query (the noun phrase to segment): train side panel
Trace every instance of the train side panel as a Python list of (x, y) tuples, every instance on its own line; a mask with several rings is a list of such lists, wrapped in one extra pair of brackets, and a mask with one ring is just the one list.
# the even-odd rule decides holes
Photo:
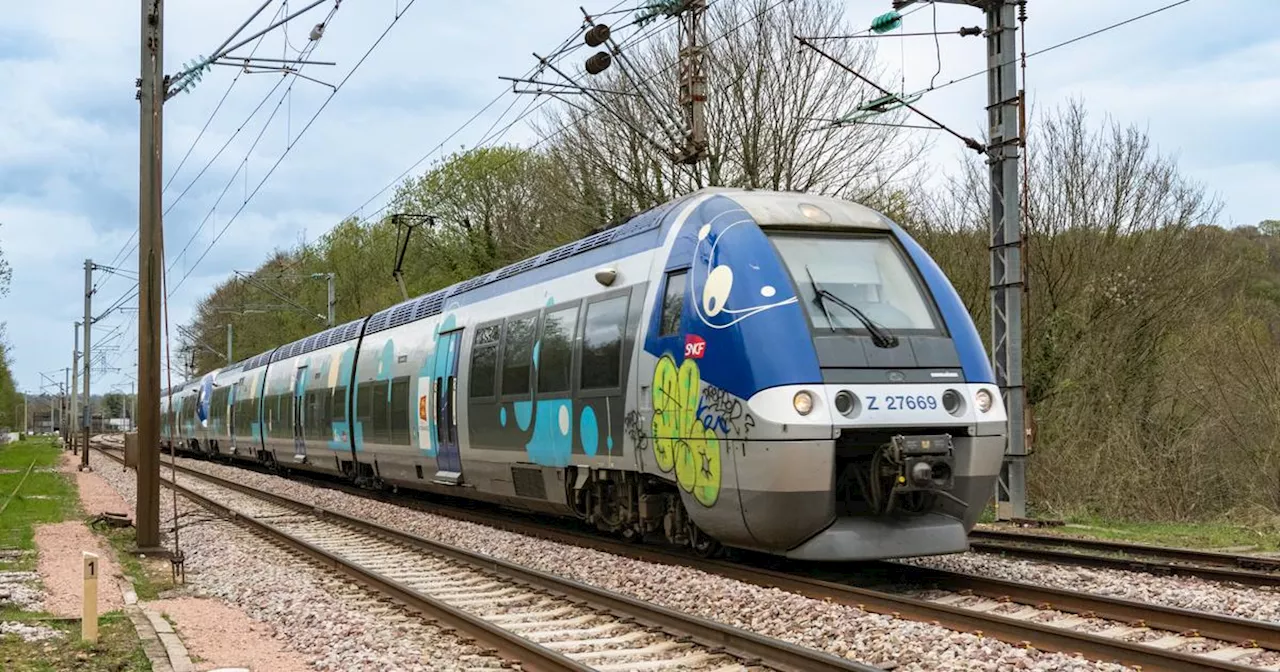
[(349, 412), (351, 400), (350, 385), (364, 318), (277, 349), (265, 375), (265, 390), (261, 405), (266, 460), (292, 468), (334, 474), (354, 475)]
[(232, 454), (232, 408), (235, 401), (236, 383), (243, 374), (246, 360), (218, 370), (214, 377), (208, 412), (209, 422), (209, 453), (216, 455), (227, 456)]
[(267, 370), (267, 364), (273, 350), (248, 359), (230, 382), (228, 420), (230, 431), (228, 453), (235, 461), (258, 462), (263, 450), (261, 424), (261, 401)]

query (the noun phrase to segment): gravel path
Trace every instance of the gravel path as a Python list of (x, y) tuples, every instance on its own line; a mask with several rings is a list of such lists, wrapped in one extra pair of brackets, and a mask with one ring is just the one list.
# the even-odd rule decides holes
[(45, 592), (44, 609), (55, 616), (76, 617), (81, 616), (84, 571), (82, 551), (94, 552), (99, 559), (98, 611), (100, 615), (124, 607), (123, 598), (118, 582), (121, 576), (113, 551), (105, 549), (99, 537), (93, 534), (82, 521), (76, 520), (36, 526), (34, 538), (37, 549), (37, 569)]
[(879, 615), (778, 590), (759, 587), (685, 568), (653, 564), (465, 522), (223, 465), (180, 459), (180, 464), (303, 501), (312, 503), (471, 550), (770, 636), (878, 666), (894, 664), (897, 670), (1127, 670), (1123, 666), (1094, 662), (1079, 657), (1021, 649), (990, 639), (951, 631), (941, 627)]
[(222, 668), (242, 668), (275, 672), (306, 672), (308, 668), (304, 656), (296, 652), (286, 650), (281, 640), (272, 637), (272, 627), (250, 619), (242, 612), (214, 599), (188, 597), (151, 601), (147, 606), (153, 610), (172, 619), (174, 626), (190, 653), (202, 661), (195, 666), (201, 671)]
[[(228, 522), (215, 519), (195, 505), (179, 497), (180, 543), (185, 554), (188, 588), (200, 596), (218, 598), (243, 611), (251, 618), (270, 627), (269, 636), (306, 659), (312, 670), (426, 670), (502, 669), (498, 661), (478, 655), (479, 649), (416, 619), (397, 619), (395, 612), (379, 613), (370, 609), (379, 602), (378, 596), (350, 584)], [(133, 473), (95, 453), (91, 455), (93, 470), (104, 478), (130, 505), (135, 501), (136, 485)], [(195, 622), (213, 621), (221, 612), (218, 605), (203, 604), (188, 607), (185, 616)], [(161, 530), (171, 530), (173, 516), (170, 491), (161, 489)], [(247, 658), (260, 658), (272, 655), (269, 649), (259, 648), (252, 641), (236, 643)], [(164, 544), (172, 544), (167, 535)]]
[(1138, 572), (1083, 567), (1002, 557), (984, 553), (965, 553), (946, 556), (934, 556), (904, 560), (911, 564), (1002, 579), (1214, 613), (1280, 623), (1280, 590), (1269, 587), (1246, 587), (1230, 585), (1187, 576), (1159, 576)]

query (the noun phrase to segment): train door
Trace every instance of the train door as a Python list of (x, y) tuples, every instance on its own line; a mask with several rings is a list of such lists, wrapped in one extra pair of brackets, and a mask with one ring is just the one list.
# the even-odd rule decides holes
[(445, 353), (445, 369), (439, 372), (432, 382), (438, 447), (437, 462), (438, 470), (434, 480), (441, 483), (457, 484), (461, 482), (461, 465), (457, 423), (457, 376), (462, 329), (440, 335), (438, 348), (443, 348)]
[(237, 454), (236, 436), (237, 432), (236, 416), (237, 404), (242, 393), (243, 378), (240, 378), (233, 384), (229, 394), (227, 419), (228, 428), (230, 452), (233, 455)]
[(304, 430), (305, 420), (304, 390), (306, 379), (307, 365), (299, 366), (295, 374), (293, 389), (293, 409), (292, 418), (295, 452), (295, 460), (304, 460), (306, 456), (306, 450)]

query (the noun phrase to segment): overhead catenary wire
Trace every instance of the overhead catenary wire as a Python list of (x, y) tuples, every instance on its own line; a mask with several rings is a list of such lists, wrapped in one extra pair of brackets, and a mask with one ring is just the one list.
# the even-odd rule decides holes
[[(1000, 62), (969, 74), (925, 89), (919, 93), (927, 93), (939, 90), (986, 74), (1000, 67), (1021, 61), (1025, 64), (1026, 60), (1055, 50), (1135, 22), (1188, 3), (1193, 0), (1178, 0), (1160, 7), (1082, 34), (1029, 53), (1025, 52), (1025, 47), (1021, 54), (1016, 54), (1008, 60)], [(850, 126), (868, 122), (853, 122), (845, 124)], [(950, 131), (946, 127), (940, 126), (935, 130), (941, 130)], [(810, 48), (816, 48), (809, 44)]]
[(1007, 60), (927, 89), (926, 92), (936, 91), (967, 80), (986, 74), (990, 71), (1017, 61), (1021, 58), (1028, 59), (1095, 36), (1163, 12), (1188, 3), (1193, 0), (1178, 0), (1155, 9), (1132, 17), (1094, 30), (1024, 55), (1015, 55)]
[(166, 297), (171, 296), (185, 281), (198, 266), (236, 220), (248, 204), (300, 140), (312, 126), (318, 117), (372, 53), (382, 42), (390, 31), (417, 0), (409, 0), (403, 9), (399, 11), (375, 41), (326, 98), (300, 131), (295, 141), (290, 143), (253, 190), (245, 199), (237, 210), (209, 244), (199, 258), (189, 267), (178, 283), (168, 290)]
[[(442, 150), (444, 146), (478, 119), (483, 114), (505, 96), (511, 93), (510, 88), (504, 86), (502, 91), (469, 118), (460, 126), (452, 131), (442, 140), (425, 153), (418, 159), (347, 215), (343, 221), (356, 216), (366, 207), (385, 192), (401, 182), (404, 178), (438, 151)], [(565, 55), (579, 48), (575, 46), (571, 48), (566, 46), (577, 37), (580, 31), (575, 31), (573, 35), (562, 42), (553, 53), (560, 55)], [(624, 0), (614, 5), (610, 10), (606, 10), (606, 14), (615, 12), (618, 7), (625, 4)], [(535, 65), (526, 72), (526, 77), (530, 76), (537, 72), (539, 66)], [(501, 121), (506, 111), (494, 123), (491, 128)], [(508, 112), (515, 102), (507, 108)]]
[[(707, 46), (722, 40), (790, 0), (776, 0), (763, 9), (714, 38), (708, 41)], [(556, 138), (587, 118), (593, 115), (595, 110), (583, 112), (583, 115), (564, 124), (526, 148), (531, 151)], [(348, 219), (392, 186), (424, 161), (431, 154), (429, 153), (376, 194), (365, 202), (362, 206), (348, 215)], [(550, 98), (539, 99), (538, 104), (529, 109), (504, 127), (504, 132), (540, 109), (548, 102)], [(666, 74), (680, 64), (678, 60), (660, 69), (643, 81), (648, 82)], [(636, 39), (629, 46), (654, 38), (660, 31), (652, 29), (641, 39)], [(361, 220), (362, 224), (372, 220), (378, 214), (390, 207), (389, 203)], [(516, 159), (512, 158), (494, 168), (495, 172), (506, 167)], [(745, 73), (739, 77), (739, 81), (744, 77)], [(624, 39), (624, 44), (629, 43)]]
[[(232, 174), (212, 207), (189, 237), (180, 252), (173, 257), (168, 267), (170, 271), (185, 255), (211, 218), (237, 176), (243, 172), (247, 184), (247, 164), (257, 146), (264, 136), (285, 100), (297, 82), (297, 78), (289, 78), (289, 85), (279, 99), (248, 150), (239, 163), (240, 168)], [(170, 212), (220, 155), (244, 127), (243, 123), (184, 190), (162, 213), (167, 216)], [(282, 77), (250, 114), (245, 123), (252, 119), (286, 80)], [(319, 41), (312, 41), (306, 45), (296, 61), (299, 72), (304, 65), (303, 60), (318, 47)], [(339, 5), (335, 3), (323, 23), (327, 24), (336, 13)], [(292, 141), (286, 148), (285, 155), (292, 147)]]
[[(163, 186), (162, 195), (167, 192), (174, 181), (228, 98), (241, 76), (246, 73), (242, 70), (235, 75), (212, 112), (208, 116), (196, 138), (189, 145), (183, 156)], [(109, 263), (113, 265), (128, 256), (130, 250), (136, 250), (137, 246), (135, 242), (139, 230), (134, 228), (129, 237)], [(250, 57), (255, 55), (266, 35), (259, 37), (250, 53)], [(273, 22), (287, 6), (286, 2), (272, 17)], [(216, 158), (221, 154), (221, 150), (200, 172), (200, 176)], [(187, 190), (184, 190), (183, 195), (189, 190), (191, 185), (188, 185)]]

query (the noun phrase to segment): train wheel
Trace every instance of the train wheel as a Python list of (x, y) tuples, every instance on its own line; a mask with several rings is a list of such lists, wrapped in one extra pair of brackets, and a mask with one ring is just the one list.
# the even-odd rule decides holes
[(691, 523), (689, 533), (691, 550), (698, 556), (702, 558), (712, 558), (718, 556), (723, 549), (719, 542), (702, 531), (695, 525)]

